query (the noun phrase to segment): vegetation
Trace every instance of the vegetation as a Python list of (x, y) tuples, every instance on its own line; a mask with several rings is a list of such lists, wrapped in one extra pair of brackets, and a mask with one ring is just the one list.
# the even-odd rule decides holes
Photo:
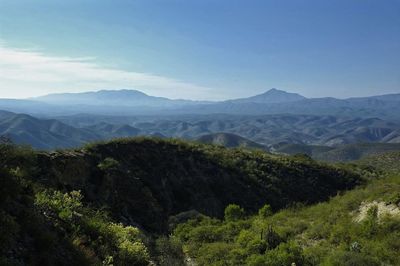
[(82, 195), (78, 190), (67, 193), (51, 189), (46, 189), (40, 184), (34, 182), (28, 174), (34, 174), (33, 166), (35, 161), (35, 153), (26, 148), (19, 148), (7, 144), (0, 147), (1, 158), (3, 163), (0, 167), (0, 197), (0, 265), (54, 265), (58, 264), (65, 265), (148, 265), (150, 261), (149, 253), (143, 241), (143, 235), (137, 228), (116, 223), (111, 220), (106, 212), (85, 206)]
[(394, 152), (398, 152), (400, 149), (400, 143), (377, 143), (369, 142), (367, 143), (354, 143), (336, 146), (332, 147), (326, 146), (309, 145), (301, 144), (290, 144), (276, 145), (274, 151), (279, 153), (290, 154), (294, 155), (299, 153), (306, 154), (316, 160), (332, 162), (346, 162), (358, 160), (362, 159), (366, 157), (374, 157), (385, 156), (386, 153)]
[(176, 140), (167, 140), (152, 138), (133, 138), (91, 144), (82, 149), (39, 154), (38, 167), (42, 170), (38, 178), (43, 184), (68, 191), (73, 190), (81, 190), (87, 201), (95, 204), (97, 208), (107, 207), (112, 217), (124, 217), (124, 222), (139, 224), (149, 232), (166, 233), (169, 228), (168, 220), (170, 216), (192, 210), (214, 217), (223, 218), (225, 206), (231, 203), (239, 205), (249, 212), (256, 212), (267, 202), (274, 211), (298, 202), (309, 204), (325, 200), (339, 191), (349, 189), (361, 183), (362, 179), (354, 172), (316, 162), (307, 157), (287, 157), (274, 155), (255, 150), (229, 149), (217, 146), (192, 143)]
[(6, 143), (0, 145), (1, 166), (0, 171), (0, 265), (181, 265), (193, 263), (199, 265), (320, 265), (398, 265), (400, 223), (397, 212), (400, 201), (400, 176), (395, 170), (386, 175), (385, 168), (396, 169), (396, 156), (365, 160), (354, 164), (333, 166), (316, 162), (306, 156), (283, 157), (254, 150), (228, 149), (221, 147), (170, 140), (139, 138), (93, 144), (82, 149), (57, 151), (52, 153), (40, 152)]
[[(183, 250), (200, 265), (290, 265), (294, 263), (298, 265), (400, 265), (400, 172), (388, 174), (378, 179), (371, 180), (368, 185), (331, 198), (328, 202), (321, 203), (311, 206), (295, 206), (282, 210), (270, 215), (267, 207), (260, 208), (259, 215), (251, 215), (241, 219), (228, 219), (220, 220), (202, 216), (179, 225), (174, 230), (173, 237), (179, 239), (183, 244)], [(226, 210), (231, 210), (233, 205), (229, 205)], [(235, 206), (236, 210), (241, 207)]]

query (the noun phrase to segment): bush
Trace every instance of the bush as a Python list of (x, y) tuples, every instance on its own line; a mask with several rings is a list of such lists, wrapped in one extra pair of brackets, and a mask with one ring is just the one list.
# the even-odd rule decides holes
[(381, 262), (377, 259), (365, 254), (355, 252), (345, 251), (337, 251), (332, 253), (333, 254), (328, 257), (327, 257), (323, 264), (324, 265), (339, 266), (356, 266), (360, 265), (365, 266), (376, 266), (381, 265)]
[(229, 204), (225, 209), (224, 214), (225, 220), (228, 221), (236, 221), (241, 219), (244, 218), (244, 213), (245, 215), (244, 209), (239, 206), (235, 204)]
[(271, 206), (269, 204), (265, 204), (259, 211), (258, 213), (261, 218), (266, 218), (272, 215), (273, 214)]
[(172, 265), (176, 266), (180, 265), (184, 265), (184, 254), (182, 250), (182, 244), (179, 239), (175, 237), (171, 237), (170, 239), (166, 237), (162, 237), (156, 240), (156, 247), (157, 259), (160, 265)]
[(65, 230), (69, 233), (66, 238), (73, 243), (77, 248), (84, 251), (86, 255), (100, 260), (106, 265), (149, 265), (150, 258), (146, 247), (141, 240), (141, 233), (137, 228), (116, 223), (111, 222), (106, 213), (96, 211), (84, 206), (82, 202), (83, 197), (79, 191), (73, 191), (69, 193), (62, 193), (59, 191), (44, 191), (37, 193), (35, 204), (40, 211), (45, 214), (51, 222), (61, 230)]
[(280, 244), (277, 248), (267, 252), (265, 258), (265, 265), (277, 266), (286, 265), (291, 265), (295, 262), (295, 265), (303, 265), (304, 259), (302, 249), (299, 245), (292, 241), (289, 242)]
[(98, 164), (98, 168), (103, 171), (105, 171), (116, 170), (119, 166), (119, 162), (113, 158), (110, 157), (106, 157), (102, 162)]

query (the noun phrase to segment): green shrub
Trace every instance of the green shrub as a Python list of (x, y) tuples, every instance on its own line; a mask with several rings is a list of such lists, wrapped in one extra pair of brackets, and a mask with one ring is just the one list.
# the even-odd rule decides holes
[(106, 157), (102, 162), (98, 164), (98, 168), (103, 171), (105, 171), (116, 170), (119, 166), (119, 162), (113, 158), (110, 157)]
[(93, 210), (84, 206), (82, 202), (83, 197), (79, 191), (73, 191), (69, 193), (62, 193), (59, 191), (49, 191), (45, 190), (36, 194), (35, 206), (43, 213), (57, 226), (61, 229), (69, 231), (69, 239), (76, 247), (85, 252), (87, 256), (97, 258), (106, 265), (110, 265), (114, 263), (116, 265), (149, 265), (150, 257), (146, 247), (141, 240), (141, 233), (137, 228), (130, 226), (125, 226), (121, 224), (112, 222), (105, 213)]
[(271, 206), (269, 204), (265, 204), (261, 209), (260, 208), (258, 213), (261, 218), (266, 218), (272, 215), (273, 214)]
[(355, 252), (347, 251), (336, 251), (326, 258), (322, 264), (322, 265), (337, 266), (356, 266), (360, 265), (365, 266), (375, 266), (382, 265), (380, 261), (377, 259), (371, 256), (364, 254)]
[(158, 263), (161, 265), (175, 265), (173, 266), (185, 265), (184, 262), (184, 254), (182, 248), (182, 244), (180, 240), (178, 238), (174, 237), (169, 238), (164, 236), (159, 238), (156, 241), (156, 250)]
[(229, 204), (225, 209), (224, 213), (224, 217), (226, 221), (236, 221), (243, 218), (245, 214), (244, 209), (239, 206), (235, 204)]

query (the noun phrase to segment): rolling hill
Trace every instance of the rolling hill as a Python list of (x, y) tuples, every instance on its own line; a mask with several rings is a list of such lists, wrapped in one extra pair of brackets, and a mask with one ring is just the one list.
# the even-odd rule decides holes
[(194, 140), (203, 143), (217, 145), (221, 145), (225, 147), (231, 148), (235, 147), (252, 148), (263, 149), (267, 149), (264, 146), (247, 139), (237, 135), (228, 133), (215, 133), (213, 134), (203, 135)]
[(231, 147), (238, 146), (247, 146), (275, 150), (286, 145), (292, 149), (295, 144), (299, 147), (312, 146), (324, 146), (335, 147), (363, 142), (368, 143), (391, 143), (396, 144), (400, 139), (400, 124), (376, 118), (347, 118), (331, 116), (289, 115), (242, 116), (228, 115), (200, 115), (160, 117), (148, 116), (107, 116), (85, 115), (64, 116), (54, 119), (38, 118), (24, 114), (19, 114), (3, 111), (0, 115), (0, 135), (9, 136), (15, 142), (21, 144), (29, 144), (36, 148), (43, 149), (50, 149), (80, 146), (91, 141), (134, 136), (157, 136), (168, 138), (180, 138), (223, 145)]
[(78, 129), (53, 119), (38, 119), (29, 115), (6, 112), (0, 112), (0, 135), (6, 136), (16, 143), (30, 145), (39, 149), (49, 149), (71, 147), (76, 147), (88, 142), (100, 139), (102, 137), (93, 132), (83, 129)]

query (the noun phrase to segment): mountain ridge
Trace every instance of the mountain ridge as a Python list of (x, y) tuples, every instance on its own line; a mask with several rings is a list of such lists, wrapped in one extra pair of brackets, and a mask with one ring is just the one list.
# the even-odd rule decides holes
[(364, 97), (356, 97), (344, 99), (339, 99), (331, 97), (315, 98), (307, 98), (298, 94), (272, 89), (265, 92), (251, 97), (212, 102), (206, 101), (176, 100), (148, 95), (136, 90), (104, 90), (96, 92), (61, 94), (53, 94), (26, 100), (0, 99), (0, 109), (16, 112), (47, 116), (51, 115), (55, 116), (72, 115), (82, 113), (102, 115), (129, 115), (157, 115), (161, 116), (182, 115), (227, 114), (254, 115), (279, 114), (293, 114), (312, 115), (310, 114), (359, 117), (377, 117), (388, 120), (400, 121), (400, 94), (393, 94)]
[(59, 93), (30, 98), (30, 100), (53, 104), (76, 105), (87, 105), (91, 106), (102, 105), (106, 106), (110, 105), (135, 106), (167, 107), (171, 105), (179, 105), (200, 104), (205, 102), (201, 101), (197, 101), (178, 99), (175, 100), (163, 97), (151, 96), (138, 90), (128, 89), (122, 89), (120, 90), (104, 90), (75, 93)]
[(88, 142), (124, 137), (143, 136), (157, 136), (168, 138), (180, 138), (230, 146), (246, 146), (264, 149), (289, 144), (330, 146), (332, 147), (360, 142), (383, 143), (400, 143), (400, 124), (376, 118), (343, 118), (332, 116), (288, 115), (243, 116), (223, 115), (164, 117), (138, 117), (86, 116), (60, 117), (56, 119), (39, 118), (25, 114), (18, 114), (10, 112), (0, 112), (0, 135), (8, 136), (18, 144), (29, 144), (35, 148), (42, 149), (68, 148), (81, 146)]

